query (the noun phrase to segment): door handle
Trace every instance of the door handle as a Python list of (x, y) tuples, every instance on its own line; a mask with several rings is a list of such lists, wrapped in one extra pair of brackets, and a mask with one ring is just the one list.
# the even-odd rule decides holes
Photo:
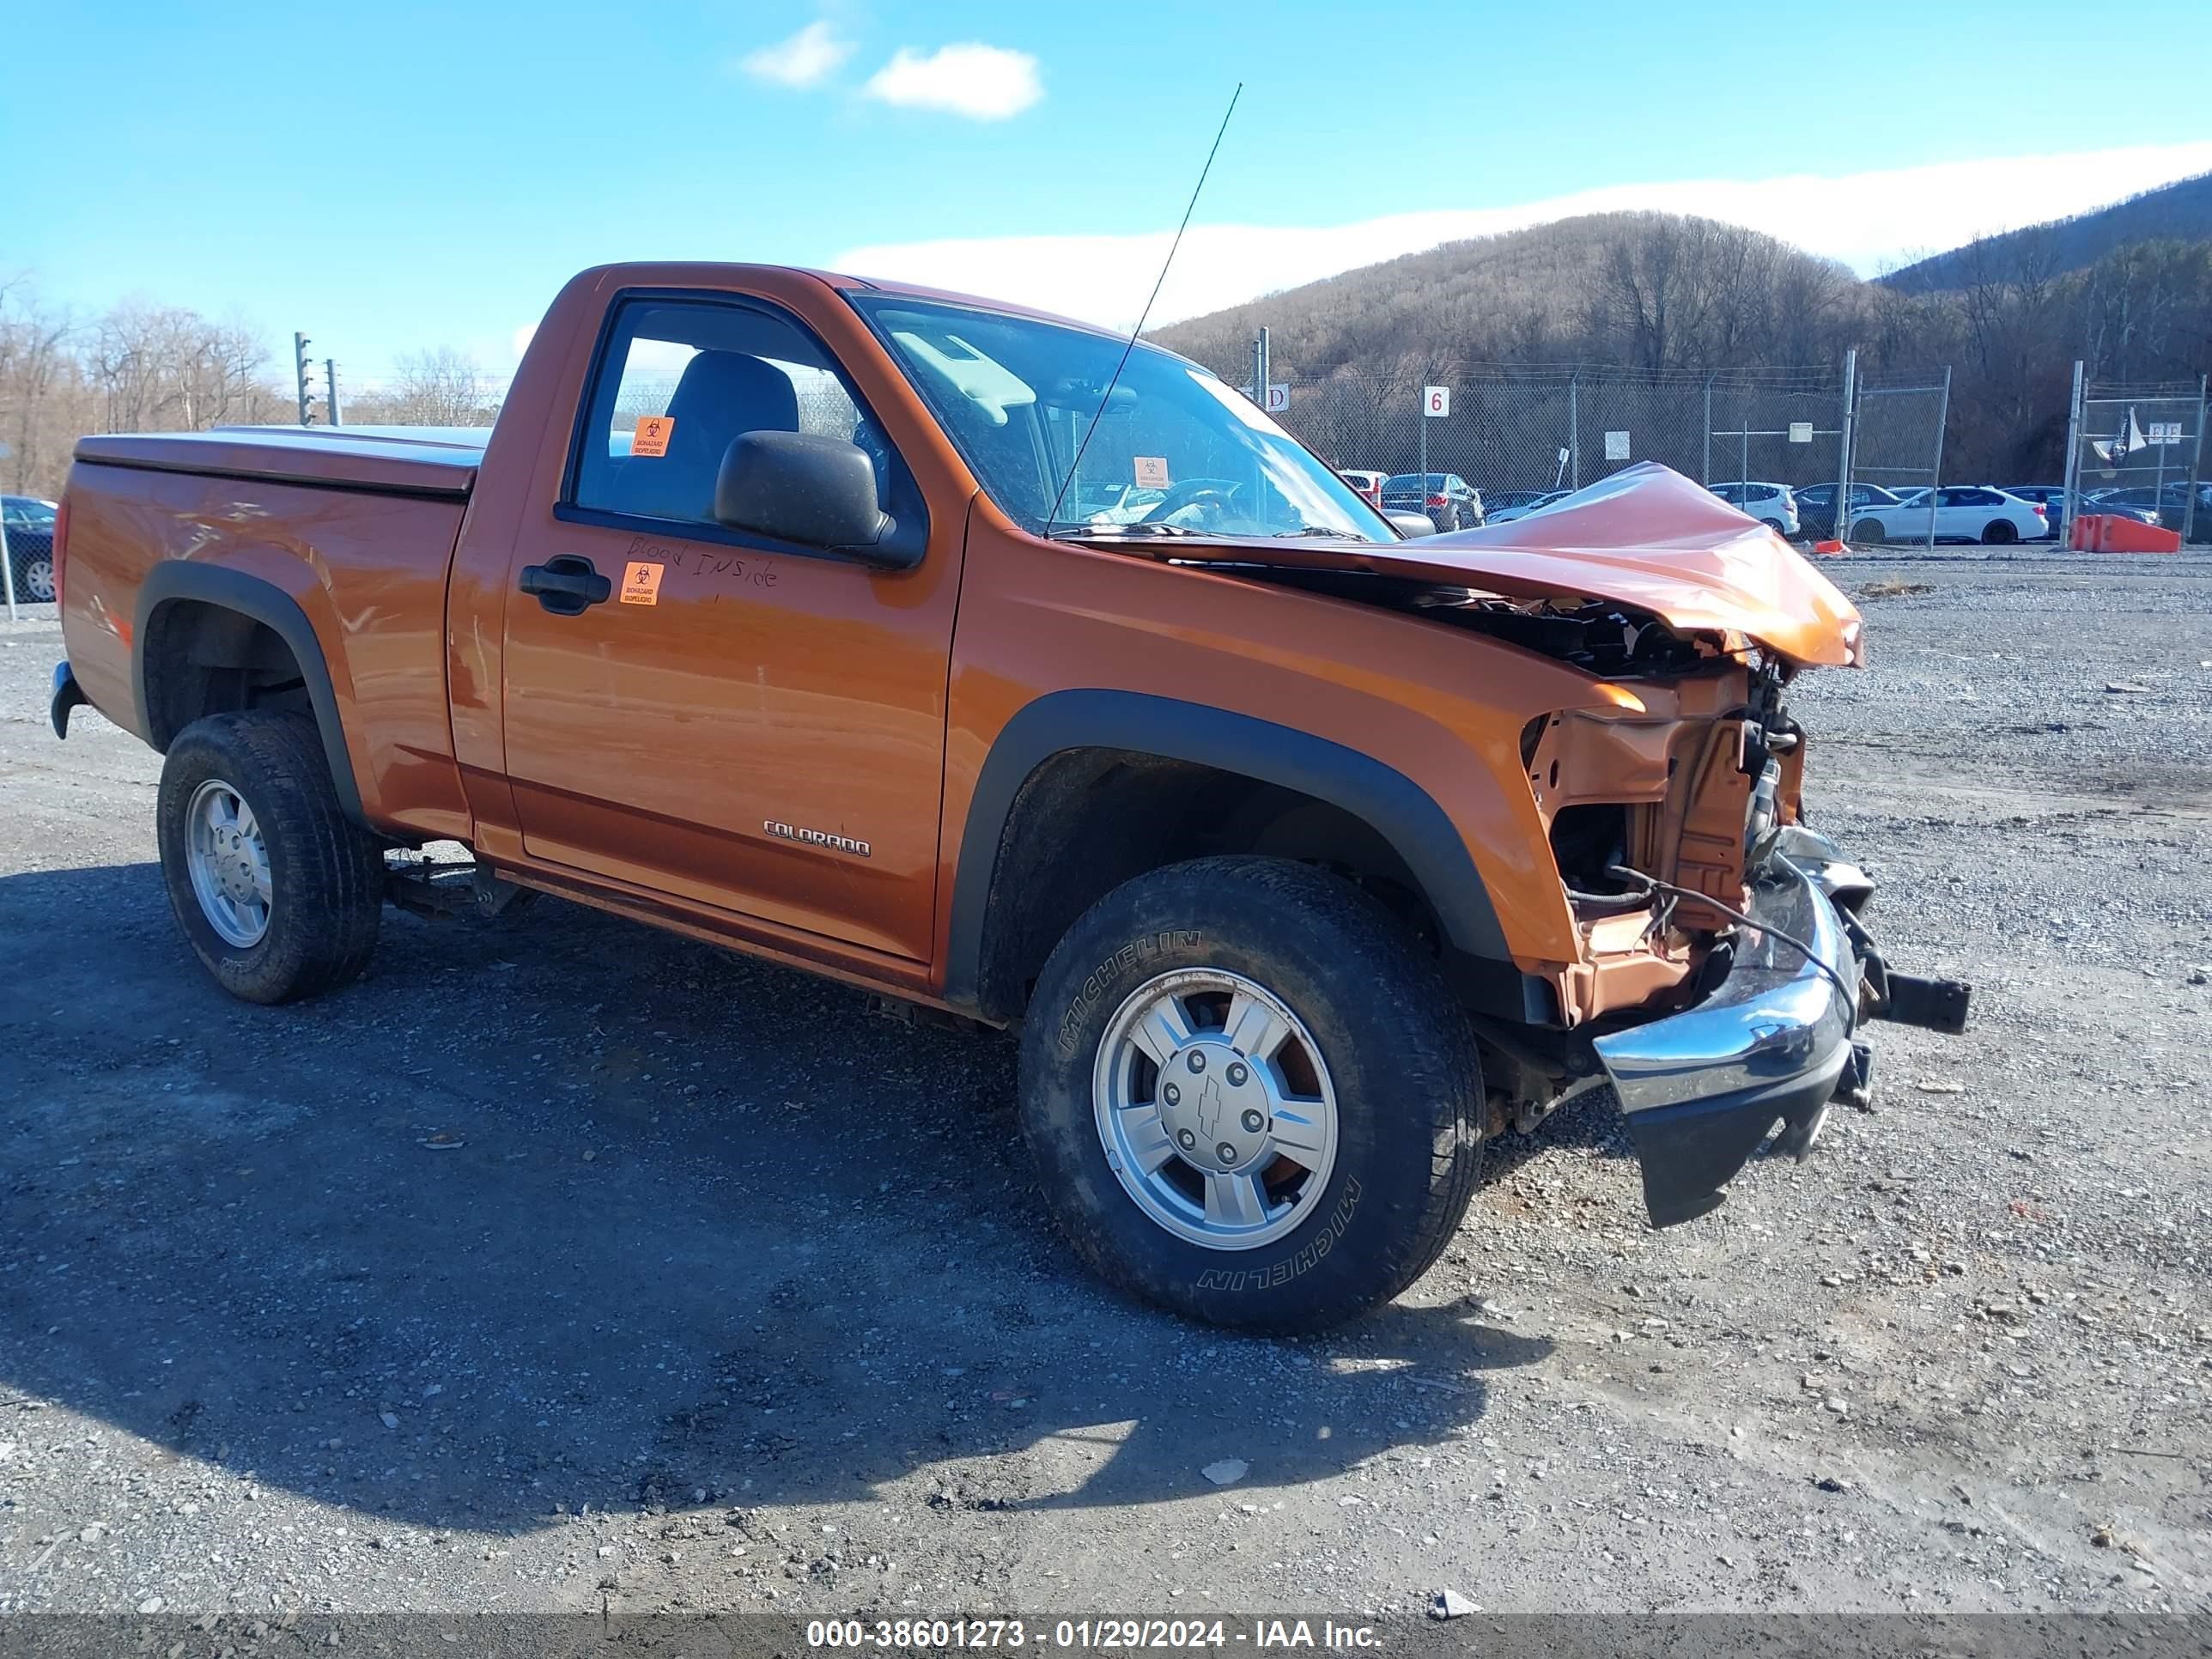
[(611, 580), (598, 574), (591, 561), (581, 556), (562, 554), (549, 559), (544, 564), (525, 567), (520, 574), (520, 592), (536, 596), (544, 610), (556, 615), (578, 615), (589, 605), (605, 602), (611, 595)]

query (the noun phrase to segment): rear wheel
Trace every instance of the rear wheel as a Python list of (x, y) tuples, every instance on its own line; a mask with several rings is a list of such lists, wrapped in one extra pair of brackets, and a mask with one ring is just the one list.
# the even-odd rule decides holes
[(1479, 1177), (1481, 1081), (1471, 1036), (1437, 969), (1396, 921), (1355, 887), (1305, 866), (1276, 860), (1226, 856), (1175, 866), (1137, 878), (1102, 899), (1064, 937), (1040, 977), (1023, 1033), (1021, 1117), (1040, 1187), (1062, 1231), (1087, 1262), (1110, 1281), (1183, 1314), (1222, 1326), (1280, 1333), (1319, 1330), (1397, 1295), (1434, 1263), (1462, 1218)]
[(1986, 526), (1982, 537), (1983, 544), (1990, 545), (2006, 545), (2016, 543), (2019, 538), (2018, 528), (2008, 520), (1993, 520)]
[(1786, 535), (1786, 529), (1783, 520), (1772, 518), (1761, 519), (1762, 524), (1778, 535)]
[(211, 715), (187, 725), (167, 749), (157, 800), (157, 842), (172, 908), (198, 956), (222, 988), (246, 1000), (274, 1004), (313, 994), (357, 977), (373, 951), (382, 909), (383, 866), (380, 843), (343, 811), (314, 724), (300, 716), (271, 710)]
[(1860, 520), (1854, 524), (1850, 539), (1853, 542), (1866, 544), (1882, 544), (1887, 539), (1885, 526), (1879, 520), (1869, 519)]

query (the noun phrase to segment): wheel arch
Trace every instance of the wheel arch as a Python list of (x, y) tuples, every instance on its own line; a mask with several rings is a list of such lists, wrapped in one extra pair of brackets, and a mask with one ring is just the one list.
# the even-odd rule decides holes
[(339, 714), (337, 695), (323, 647), (307, 614), (294, 598), (268, 579), (228, 567), (167, 559), (149, 569), (137, 597), (131, 682), (138, 730), (156, 751), (165, 753), (179, 729), (199, 714), (216, 711), (202, 707), (185, 715), (179, 709), (205, 699), (181, 699), (161, 681), (179, 665), (183, 644), (172, 625), (182, 618), (193, 618), (190, 636), (218, 659), (237, 658), (236, 666), (246, 667), (258, 629), (268, 630), (289, 653), (298, 674), (342, 807), (356, 823), (367, 823)]
[[(1166, 818), (1190, 805), (1193, 788), (1225, 781), (1323, 809), (1308, 815), (1310, 833), (1340, 842), (1372, 837), (1351, 855), (1371, 860), (1385, 877), (1400, 871), (1434, 920), (1440, 954), (1469, 1000), (1522, 1018), (1540, 1017), (1541, 981), (1527, 981), (1512, 963), (1488, 889), (1449, 817), (1424, 788), (1389, 765), (1336, 742), (1252, 715), (1150, 694), (1103, 689), (1050, 692), (1021, 708), (995, 738), (969, 797), (951, 906), (945, 997), (999, 1020), (1020, 1014), (1030, 976), (1073, 920), (1115, 884), (1188, 853), (1169, 852)], [(1111, 813), (1086, 810), (1109, 781), (1116, 789)]]

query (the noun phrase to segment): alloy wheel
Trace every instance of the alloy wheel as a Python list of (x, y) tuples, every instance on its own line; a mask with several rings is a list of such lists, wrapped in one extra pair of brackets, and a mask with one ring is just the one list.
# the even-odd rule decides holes
[(1336, 1162), (1339, 1113), (1334, 1088), (1318, 1045), (1303, 1021), (1276, 995), (1249, 977), (1226, 969), (1197, 968), (1159, 975), (1132, 992), (1109, 1019), (1096, 1059), (1093, 1089), (1097, 1127), (1109, 1164), (1133, 1200), (1151, 1220), (1179, 1237), (1220, 1250), (1248, 1250), (1277, 1242), (1296, 1229), (1317, 1205)]
[(219, 779), (210, 779), (198, 786), (185, 810), (185, 863), (193, 892), (210, 926), (231, 946), (247, 950), (258, 943), (268, 932), (272, 894), (268, 853), (263, 834), (251, 808), (234, 787)]

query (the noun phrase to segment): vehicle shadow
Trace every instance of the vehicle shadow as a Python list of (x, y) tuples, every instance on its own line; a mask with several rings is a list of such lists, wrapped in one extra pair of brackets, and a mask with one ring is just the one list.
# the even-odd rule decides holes
[(1397, 1306), (1327, 1338), (1287, 1342), (1222, 1336), (1121, 1300), (1088, 1279), (1047, 1228), (1021, 1172), (1009, 1042), (876, 1018), (854, 992), (550, 900), (504, 928), (428, 923), (392, 912), (368, 980), (313, 1004), (264, 1010), (223, 997), (189, 957), (151, 864), (0, 878), (0, 1157), (8, 1213), (0, 1262), (0, 1413), (64, 1407), (237, 1475), (418, 1525), (526, 1531), (580, 1505), (830, 1503), (926, 1470), (933, 1508), (1145, 1504), (1209, 1491), (1200, 1470), (1229, 1457), (1248, 1463), (1247, 1492), (1313, 1480), (1396, 1449), (1443, 1442), (1481, 1417), (1486, 1371), (1539, 1360), (1548, 1345), (1482, 1326), (1465, 1307)]

